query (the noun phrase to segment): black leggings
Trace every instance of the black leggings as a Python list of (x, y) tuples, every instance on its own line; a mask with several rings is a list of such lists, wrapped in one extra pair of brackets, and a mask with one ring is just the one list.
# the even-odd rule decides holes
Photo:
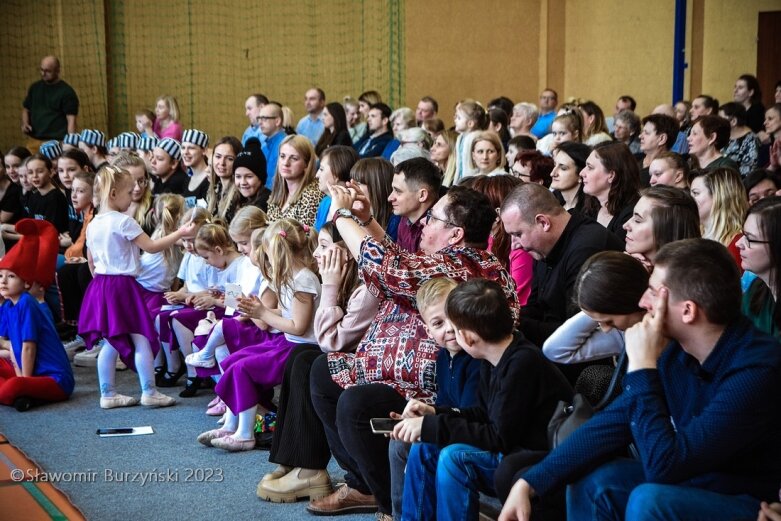
[(347, 472), (346, 481), (349, 486), (365, 494), (372, 493), (378, 503), (380, 512), (390, 514), (392, 510), (390, 472), (388, 453), (389, 438), (372, 432), (369, 423), (370, 418), (388, 418), (391, 411), (402, 412), (407, 401), (392, 388), (381, 383), (358, 385), (345, 390), (333, 382), (328, 370), (326, 355), (321, 355), (313, 364), (311, 374), (311, 392), (313, 405), (322, 422), (330, 448), (339, 465)]
[(62, 302), (64, 313), (64, 320), (69, 321), (77, 321), (85, 292), (92, 278), (88, 263), (84, 263), (64, 264), (58, 271), (58, 280), (62, 297)]

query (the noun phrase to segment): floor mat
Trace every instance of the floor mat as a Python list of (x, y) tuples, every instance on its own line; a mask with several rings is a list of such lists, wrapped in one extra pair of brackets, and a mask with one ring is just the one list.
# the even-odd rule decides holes
[(63, 493), (53, 486), (52, 482), (61, 479), (83, 479), (89, 476), (80, 477), (73, 475), (51, 475), (46, 473), (24, 454), (0, 434), (0, 506), (0, 521), (24, 519), (30, 521), (53, 520), (85, 520), (84, 516)]

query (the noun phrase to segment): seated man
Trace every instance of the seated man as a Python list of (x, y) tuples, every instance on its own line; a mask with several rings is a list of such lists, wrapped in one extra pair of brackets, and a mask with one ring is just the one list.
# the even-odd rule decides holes
[(369, 157), (381, 157), (387, 147), (393, 139), (393, 134), (390, 127), (390, 117), (392, 112), (389, 106), (383, 103), (375, 103), (369, 110), (367, 116), (367, 131), (364, 135), (354, 146), (361, 159)]
[[(500, 520), (529, 519), (532, 496), (544, 497), (568, 483), (567, 501), (568, 519), (696, 520), (756, 518), (761, 502), (776, 499), (781, 475), (781, 444), (777, 443), (781, 419), (781, 350), (775, 339), (755, 329), (741, 314), (740, 275), (732, 257), (720, 243), (702, 239), (690, 239), (666, 244), (657, 254), (655, 267), (640, 305), (649, 311), (644, 320), (626, 331), (627, 372), (620, 397), (584, 424), (537, 465), (521, 475), (511, 491)], [(618, 457), (631, 442), (636, 446), (640, 461)]]
[(396, 166), (392, 184), (392, 191), (388, 198), (391, 204), (393, 213), (401, 217), (398, 228), (397, 244), (403, 249), (411, 253), (416, 253), (419, 248), (423, 229), (428, 220), (427, 215), (432, 206), (437, 202), (442, 179), (440, 171), (432, 162), (422, 158), (414, 158), (403, 162)]

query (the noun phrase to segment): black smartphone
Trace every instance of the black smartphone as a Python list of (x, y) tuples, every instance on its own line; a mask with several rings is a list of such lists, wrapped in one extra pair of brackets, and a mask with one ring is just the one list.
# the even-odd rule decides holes
[(96, 430), (98, 435), (115, 434), (129, 434), (133, 433), (133, 428), (100, 428)]
[(392, 419), (390, 418), (371, 418), (370, 421), (370, 425), (373, 433), (378, 434), (387, 434), (392, 432), (396, 424), (397, 424), (403, 420)]

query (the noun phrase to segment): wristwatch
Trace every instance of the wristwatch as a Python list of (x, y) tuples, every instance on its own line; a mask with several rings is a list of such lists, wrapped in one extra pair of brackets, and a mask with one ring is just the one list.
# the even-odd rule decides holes
[(335, 211), (331, 222), (335, 223), (338, 219), (343, 217), (352, 219), (355, 222), (362, 227), (368, 226), (373, 220), (374, 218), (371, 214), (366, 221), (361, 221), (348, 209), (344, 208), (340, 208)]

